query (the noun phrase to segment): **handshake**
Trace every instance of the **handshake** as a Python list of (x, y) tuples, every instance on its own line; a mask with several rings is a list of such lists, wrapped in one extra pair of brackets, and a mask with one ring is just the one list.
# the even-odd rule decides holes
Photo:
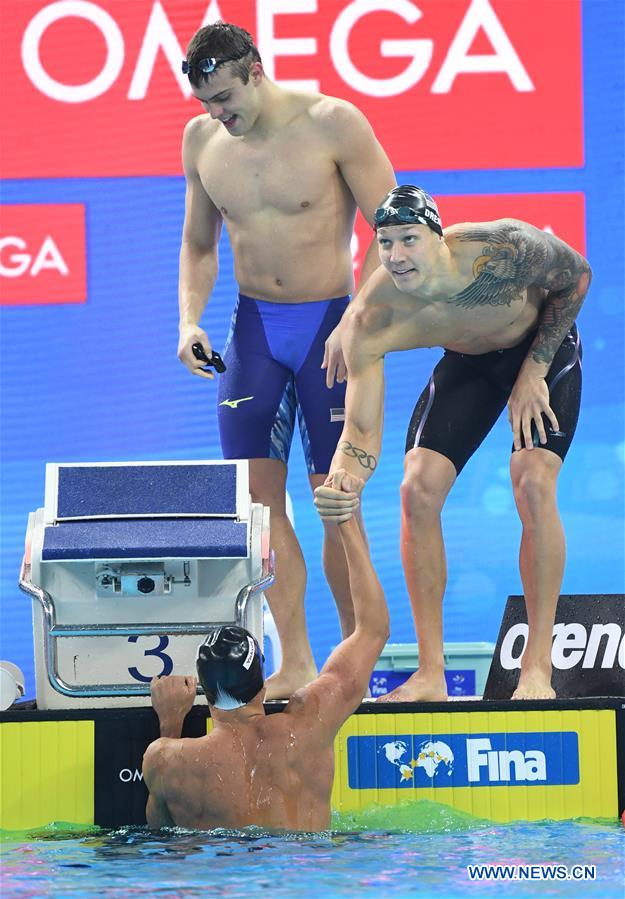
[(314, 490), (314, 503), (322, 519), (336, 524), (340, 524), (350, 520), (360, 504), (360, 495), (364, 486), (364, 480), (349, 473), (344, 469), (338, 469), (328, 475), (323, 485)]

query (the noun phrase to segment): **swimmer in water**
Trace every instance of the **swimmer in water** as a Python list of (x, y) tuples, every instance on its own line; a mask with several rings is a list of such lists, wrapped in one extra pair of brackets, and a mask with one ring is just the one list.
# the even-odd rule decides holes
[[(440, 516), (444, 502), (461, 470), (492, 428), (507, 403), (513, 438), (510, 472), (516, 505), (522, 524), (520, 568), (530, 629), (514, 699), (552, 698), (551, 675), (552, 631), (564, 568), (565, 541), (556, 501), (556, 481), (576, 428), (581, 396), (581, 346), (575, 321), (590, 285), (591, 273), (587, 260), (555, 236), (515, 219), (453, 225), (444, 230), (433, 198), (419, 187), (407, 185), (391, 190), (374, 214), (381, 264), (350, 306), (342, 325), (343, 345), (348, 371), (345, 426), (332, 464), (367, 481), (377, 466), (381, 445), (384, 398), (384, 354), (419, 347), (443, 346), (445, 352), (416, 404), (408, 430), (401, 499), (402, 515), (401, 550), (419, 645), (420, 670), (381, 701), (434, 701), (447, 699), (443, 654), (442, 603), (446, 580), (446, 566)], [(315, 490), (315, 503), (323, 519), (341, 521), (350, 514), (350, 500), (333, 488), (331, 474), (326, 485)]]
[[(355, 613), (355, 629), (331, 654), (317, 678), (295, 692), (282, 713), (264, 714), (265, 685), (262, 654), (252, 634), (237, 626), (218, 627), (198, 649), (197, 674), (208, 701), (213, 727), (208, 736), (181, 739), (182, 724), (196, 697), (196, 678), (172, 676), (152, 680), (152, 702), (160, 722), (161, 737), (148, 746), (143, 761), (143, 777), (150, 793), (146, 811), (148, 825), (153, 828), (176, 825), (194, 829), (235, 828), (256, 825), (267, 828), (314, 832), (330, 828), (330, 801), (334, 771), (334, 739), (342, 724), (360, 704), (368, 688), (370, 675), (389, 634), (389, 620), (385, 598), (370, 559), (367, 544), (356, 517), (338, 526), (346, 556)], [(333, 487), (353, 501), (361, 484), (338, 469), (333, 476)]]

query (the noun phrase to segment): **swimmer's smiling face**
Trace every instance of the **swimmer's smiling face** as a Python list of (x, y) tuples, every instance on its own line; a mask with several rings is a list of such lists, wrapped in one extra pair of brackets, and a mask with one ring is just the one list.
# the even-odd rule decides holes
[(412, 292), (428, 281), (436, 264), (440, 246), (441, 238), (426, 225), (416, 224), (401, 224), (378, 227), (376, 236), (380, 262), (389, 273), (398, 291)]
[(260, 111), (260, 96), (257, 88), (263, 77), (262, 65), (256, 62), (251, 66), (249, 79), (246, 85), (237, 75), (233, 74), (231, 65), (227, 64), (221, 66), (199, 87), (192, 86), (193, 94), (200, 102), (206, 112), (215, 120), (219, 120), (232, 136), (242, 136), (254, 126)]

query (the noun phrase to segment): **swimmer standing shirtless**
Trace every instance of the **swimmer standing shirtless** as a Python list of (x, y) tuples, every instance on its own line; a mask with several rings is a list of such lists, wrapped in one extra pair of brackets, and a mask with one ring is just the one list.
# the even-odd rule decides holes
[[(373, 474), (380, 454), (384, 395), (384, 357), (387, 352), (436, 345), (446, 349), (417, 403), (408, 430), (401, 498), (401, 543), (402, 559), (418, 638), (420, 669), (384, 701), (425, 701), (447, 699), (443, 657), (442, 602), (446, 581), (446, 565), (440, 518), (444, 501), (463, 467), (492, 428), (506, 404), (514, 438), (510, 469), (516, 505), (522, 524), (520, 565), (529, 629), (518, 686), (512, 698), (552, 698), (551, 675), (552, 632), (565, 561), (565, 541), (556, 501), (556, 481), (576, 428), (581, 394), (581, 346), (574, 322), (588, 290), (592, 273), (586, 259), (556, 237), (515, 219), (453, 225), (443, 232), (437, 208), (431, 196), (415, 186), (401, 186), (391, 191), (374, 214), (381, 266), (371, 277), (346, 315), (343, 326), (343, 346), (348, 372), (345, 427), (331, 468), (343, 468), (366, 480)], [(342, 522), (357, 502), (333, 489), (330, 476), (327, 486), (315, 490), (315, 502), (322, 517)]]
[[(304, 611), (306, 569), (299, 544), (285, 512), (285, 488), (289, 450), (297, 414), (312, 488), (324, 483), (344, 421), (345, 371), (337, 328), (353, 288), (353, 267), (350, 245), (357, 206), (370, 223), (379, 198), (395, 184), (393, 169), (362, 113), (348, 103), (322, 94), (280, 88), (266, 76), (250, 34), (234, 25), (219, 23), (200, 29), (191, 40), (183, 67), (205, 112), (188, 122), (183, 137), (183, 161), (186, 180), (186, 205), (180, 259), (180, 332), (178, 356), (194, 375), (212, 379), (191, 349), (198, 342), (210, 358), (212, 347), (199, 322), (218, 273), (218, 243), (223, 221), (228, 229), (240, 291), (224, 356), (227, 371), (219, 379), (218, 418), (223, 458), (250, 459), (250, 488), (253, 499), (270, 507), (272, 544), (276, 554), (276, 581), (267, 596), (280, 638), (283, 657), (282, 670), (268, 680), (267, 699), (285, 698), (317, 674), (307, 636)], [(344, 554), (333, 522), (324, 522), (323, 568), (336, 601), (344, 637), (354, 626)], [(373, 241), (363, 263), (362, 283), (379, 263)]]
[[(263, 704), (266, 690), (259, 647), (250, 633), (239, 627), (221, 626), (198, 649), (197, 672), (209, 704), (213, 730), (205, 737), (181, 739), (182, 722), (195, 701), (196, 679), (172, 676), (152, 680), (152, 704), (159, 717), (161, 737), (148, 746), (143, 760), (143, 776), (150, 793), (146, 813), (148, 825), (153, 828), (176, 825), (195, 829), (234, 828), (256, 825), (271, 829), (319, 831), (330, 827), (330, 801), (334, 770), (334, 739), (343, 722), (358, 707), (368, 687), (371, 671), (388, 637), (389, 621), (385, 598), (370, 559), (365, 539), (355, 517), (338, 527), (345, 551), (355, 612), (355, 630), (331, 654), (317, 679), (295, 692), (283, 712), (265, 715)], [(338, 470), (333, 477), (334, 486), (343, 490), (358, 489), (352, 478)]]

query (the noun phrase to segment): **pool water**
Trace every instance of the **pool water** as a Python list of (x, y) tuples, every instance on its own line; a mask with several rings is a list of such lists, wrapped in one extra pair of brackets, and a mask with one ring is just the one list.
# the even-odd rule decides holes
[[(510, 895), (516, 897), (611, 897), (622, 899), (625, 894), (625, 829), (620, 822), (587, 820), (498, 825), (478, 820), (433, 802), (420, 802), (397, 809), (373, 810), (357, 816), (335, 816), (332, 831), (320, 834), (272, 834), (254, 828), (233, 832), (222, 831), (202, 832), (177, 829), (151, 832), (143, 828), (124, 828), (111, 831), (57, 824), (33, 833), (2, 832), (0, 896), (4, 899), (16, 897), (153, 896), (163, 899), (192, 896), (253, 897), (377, 897), (458, 897)], [(575, 866), (596, 866), (595, 880), (470, 880), (467, 865), (517, 865), (508, 875), (539, 878), (542, 864), (555, 866), (555, 876), (567, 877)]]

